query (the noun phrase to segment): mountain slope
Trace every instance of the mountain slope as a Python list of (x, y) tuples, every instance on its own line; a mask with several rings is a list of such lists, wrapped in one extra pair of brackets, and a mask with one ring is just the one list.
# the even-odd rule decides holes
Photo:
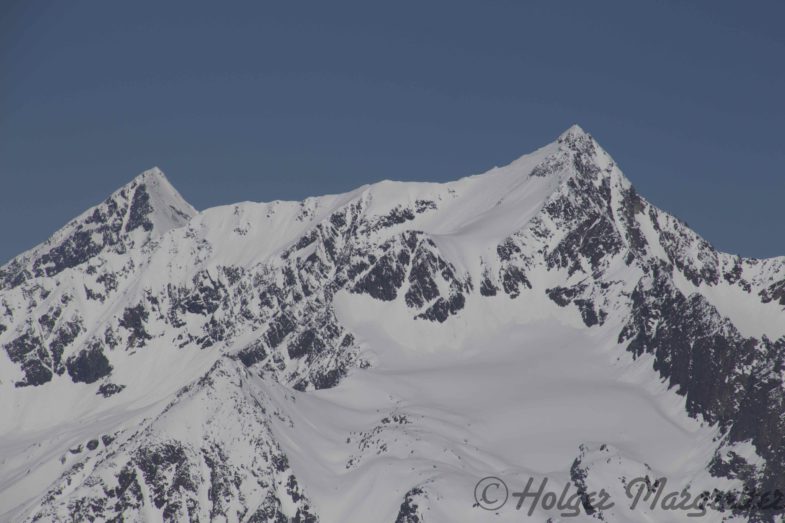
[[(143, 520), (310, 521), (476, 521), (486, 515), (473, 506), (472, 485), (483, 476), (546, 477), (623, 492), (619, 478), (659, 474), (703, 490), (750, 486), (770, 491), (784, 486), (785, 454), (783, 363), (785, 356), (785, 258), (755, 260), (719, 253), (687, 226), (643, 199), (593, 138), (574, 125), (551, 144), (504, 167), (446, 184), (381, 182), (347, 193), (292, 202), (243, 203), (195, 212), (156, 170), (148, 171), (36, 247), (0, 268), (0, 382), (3, 419), (0, 448), (0, 516), (62, 521), (93, 517)], [(626, 511), (619, 508), (601, 513), (607, 521), (684, 520), (687, 515)], [(751, 517), (771, 521), (771, 510)], [(520, 516), (509, 507), (499, 517)]]

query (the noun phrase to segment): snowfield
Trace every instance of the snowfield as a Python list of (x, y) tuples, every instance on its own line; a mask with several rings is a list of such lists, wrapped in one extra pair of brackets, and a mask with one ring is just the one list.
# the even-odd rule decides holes
[[(611, 158), (592, 137), (575, 125), (548, 145), (501, 168), (445, 184), (383, 182), (300, 202), (240, 203), (196, 212), (156, 169), (147, 171), (53, 235), (0, 269), (0, 521), (432, 522), (549, 521), (665, 522), (697, 521), (691, 511), (631, 504), (626, 488), (637, 478), (667, 478), (668, 490), (698, 493), (750, 488), (769, 493), (785, 486), (785, 258), (756, 260), (720, 253), (682, 223), (640, 197)], [(578, 495), (605, 490), (614, 507), (582, 502), (577, 515), (527, 502), (518, 511), (514, 495), (502, 507), (486, 511), (475, 497), (475, 485), (488, 475), (502, 479), (513, 494), (533, 478), (559, 494), (565, 484)], [(783, 521), (783, 511), (760, 507), (751, 511), (707, 509), (698, 521)]]

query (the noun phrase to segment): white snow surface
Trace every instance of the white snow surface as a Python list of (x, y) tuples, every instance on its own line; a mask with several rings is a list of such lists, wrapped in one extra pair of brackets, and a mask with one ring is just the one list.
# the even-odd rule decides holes
[[(368, 220), (427, 200), (436, 204), (408, 221), (366, 233), (369, 246), (405, 231), (422, 231), (457, 271), (475, 282), (463, 308), (442, 323), (416, 319), (401, 296), (388, 302), (340, 289), (331, 302), (340, 325), (353, 334), (361, 356), (370, 365), (353, 368), (335, 388), (300, 391), (256, 368), (248, 369), (231, 356), (260, 335), (261, 329), (239, 330), (229, 341), (201, 349), (193, 343), (177, 344), (171, 325), (152, 315), (146, 328), (153, 337), (145, 347), (108, 351), (112, 381), (126, 388), (108, 399), (96, 394), (98, 383), (73, 383), (67, 372), (40, 386), (14, 387), (24, 374), (5, 352), (0, 350), (0, 521), (27, 521), (42, 505), (45, 496), (77, 462), (86, 464), (78, 486), (92, 473), (105, 475), (114, 454), (130, 449), (140, 427), (198, 447), (208, 436), (236, 450), (227, 459), (239, 467), (254, 456), (239, 435), (265, 430), (227, 405), (240, 404), (269, 422), (271, 436), (288, 457), (294, 476), (321, 522), (394, 522), (407, 492), (420, 486), (426, 493), (417, 500), (427, 522), (521, 521), (526, 515), (514, 508), (515, 500), (493, 513), (475, 506), (474, 484), (486, 475), (502, 477), (511, 488), (523, 488), (528, 478), (547, 478), (555, 490), (570, 481), (570, 468), (580, 455), (599, 456), (588, 483), (610, 492), (617, 506), (603, 515), (611, 522), (696, 521), (685, 513), (629, 509), (621, 478), (666, 476), (677, 488), (729, 487), (735, 483), (709, 476), (706, 468), (718, 446), (718, 428), (687, 416), (683, 398), (658, 377), (647, 356), (634, 359), (617, 340), (624, 318), (622, 301), (612, 302), (604, 325), (586, 328), (576, 307), (559, 307), (544, 292), (557, 285), (574, 284), (586, 275), (535, 265), (527, 274), (532, 286), (513, 299), (503, 293), (488, 298), (476, 292), (485, 270), (498, 270), (497, 245), (539, 221), (555, 228), (540, 211), (565, 188), (574, 168), (558, 164), (544, 176), (531, 176), (532, 170), (564, 152), (559, 140), (503, 167), (445, 184), (381, 182), (343, 194), (309, 198), (301, 202), (238, 203), (195, 212), (157, 169), (148, 170), (132, 183), (147, 183), (153, 206), (153, 234), (135, 242), (127, 252), (107, 252), (53, 276), (34, 276), (22, 287), (0, 290), (0, 305), (14, 311), (0, 342), (7, 343), (66, 294), (73, 295), (60, 318), (80, 317), (84, 327), (75, 345), (101, 335), (124, 310), (154, 290), (190, 282), (200, 270), (216, 276), (226, 265), (254, 270), (281, 266), (280, 257), (304, 235), (338, 211), (358, 204)], [(759, 290), (785, 278), (784, 260), (738, 260), (752, 291), (726, 281), (693, 283), (677, 269), (674, 282), (685, 294), (700, 293), (745, 336), (785, 336), (783, 305), (760, 300)], [(658, 209), (656, 228), (647, 210), (636, 217), (654, 258), (668, 259), (656, 231), (677, 222)], [(616, 259), (606, 269), (616, 300), (629, 295), (642, 273)], [(86, 266), (122, 275), (105, 301), (89, 300), (85, 288), (99, 288)], [(630, 184), (607, 154), (600, 150), (598, 166), (609, 173), (613, 197)], [(204, 376), (216, 375), (212, 388), (225, 393), (197, 395), (175, 402), (183, 386), (199, 390)], [(123, 446), (86, 451), (84, 443), (105, 434), (117, 435)], [(19, 256), (17, 263), (26, 263), (70, 233), (71, 223), (48, 242)], [(537, 510), (533, 521), (596, 521), (587, 515), (564, 519), (557, 510)], [(202, 487), (198, 494), (200, 521), (212, 520), (208, 490)], [(139, 520), (160, 521), (164, 514), (148, 503)], [(26, 297), (36, 285), (48, 291), (31, 309)], [(282, 512), (293, 515), (297, 507), (281, 493)], [(731, 265), (738, 258), (719, 253), (718, 265)], [(188, 316), (184, 330), (196, 332), (198, 319)], [(721, 515), (710, 513), (699, 521), (723, 521)], [(577, 125), (561, 136), (584, 136)], [(264, 494), (247, 486), (249, 499)], [(753, 462), (756, 454), (751, 446), (743, 450)], [(298, 252), (302, 260), (320, 250)], [(698, 264), (699, 250), (687, 250)]]

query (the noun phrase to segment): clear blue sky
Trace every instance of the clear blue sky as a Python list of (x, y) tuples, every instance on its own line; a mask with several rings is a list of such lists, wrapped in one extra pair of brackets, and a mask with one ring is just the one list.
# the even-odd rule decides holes
[(574, 122), (586, 128), (612, 154), (642, 195), (683, 219), (720, 249), (749, 256), (785, 255), (785, 1), (653, 1), (335, 2), (15, 1), (0, 2), (0, 262), (40, 242), (73, 217), (148, 167), (159, 165), (188, 201), (199, 209), (244, 200), (300, 199), (309, 195), (339, 192), (382, 179), (446, 181), (501, 165), (548, 142)]

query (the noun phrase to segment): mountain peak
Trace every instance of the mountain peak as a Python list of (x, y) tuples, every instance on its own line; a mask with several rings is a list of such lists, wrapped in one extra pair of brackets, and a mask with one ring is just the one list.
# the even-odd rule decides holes
[[(197, 212), (178, 192), (158, 167), (154, 167), (141, 173), (128, 184), (113, 194), (111, 198), (121, 195), (130, 200), (130, 207), (128, 211), (128, 221), (135, 217), (144, 220), (145, 230), (154, 230), (159, 234), (182, 225)], [(134, 228), (131, 222), (127, 221), (126, 226), (128, 231)]]
[(574, 141), (580, 139), (585, 138), (590, 136), (584, 129), (577, 124), (573, 124), (560, 135), (557, 142)]
[(144, 171), (135, 177), (134, 180), (145, 181), (160, 179), (166, 180), (168, 181), (163, 171), (157, 166), (153, 166), (153, 167)]
[[(465, 521), (467, 489), (481, 475), (498, 474), (514, 480), (539, 470), (595, 488), (621, 500), (630, 493), (630, 477), (669, 477), (673, 485), (698, 485), (694, 493), (785, 492), (785, 430), (783, 426), (785, 339), (785, 260), (747, 260), (719, 253), (690, 229), (637, 195), (611, 157), (581, 127), (573, 126), (558, 139), (505, 166), (449, 183), (381, 182), (342, 194), (310, 198), (300, 202), (243, 203), (216, 207), (195, 215), (158, 168), (148, 169), (61, 229), (48, 241), (0, 269), (0, 521), (111, 521), (245, 519), (285, 521), (408, 521)], [(596, 511), (597, 518), (616, 523), (663, 519), (652, 513)], [(508, 423), (509, 417), (547, 409), (554, 414), (525, 423)], [(752, 514), (751, 502), (742, 515), (754, 521), (774, 521), (777, 513)], [(741, 515), (717, 513), (706, 502), (709, 521)], [(557, 511), (543, 509), (532, 516), (542, 522)], [(336, 504), (335, 482), (347, 496)], [(538, 452), (521, 453), (520, 440)]]
[(141, 173), (128, 183), (114, 192), (101, 203), (89, 209), (57, 231), (45, 242), (11, 260), (0, 272), (0, 287), (19, 285), (32, 276), (52, 276), (66, 269), (77, 266), (106, 251), (124, 252), (135, 246), (141, 246), (172, 229), (183, 226), (197, 211), (181, 196), (158, 167), (154, 167)]
[(176, 204), (186, 204), (183, 206), (192, 208), (189, 203), (188, 205), (179, 193), (173, 186), (164, 173), (159, 167), (155, 166), (142, 172), (136, 176), (129, 182), (115, 191), (110, 198), (121, 193), (135, 190), (139, 186), (144, 185), (150, 193), (161, 193), (165, 197), (171, 197), (177, 200)]

